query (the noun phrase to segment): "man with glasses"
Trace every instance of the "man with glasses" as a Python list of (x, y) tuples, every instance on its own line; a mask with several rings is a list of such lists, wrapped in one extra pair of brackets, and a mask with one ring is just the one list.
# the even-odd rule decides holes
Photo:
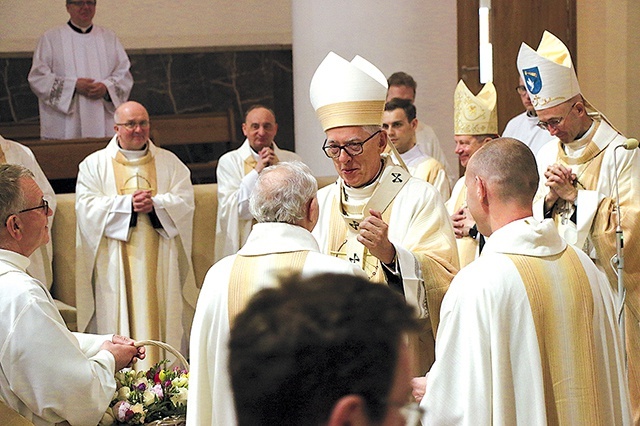
[[(17, 164), (25, 167), (33, 173), (35, 181), (44, 193), (45, 198), (50, 204), (52, 211), (55, 212), (56, 204), (56, 200), (54, 192), (47, 178), (40, 167), (32, 151), (27, 147), (17, 142), (5, 139), (0, 135), (0, 164)], [(30, 262), (27, 272), (50, 289), (53, 281), (52, 264), (52, 248), (51, 241), (39, 247), (29, 258)], [(53, 213), (49, 218), (49, 231), (53, 222)]]
[(489, 237), (481, 256), (456, 275), (443, 301), (437, 339), (436, 361), (427, 376), (413, 380), (414, 394), (425, 410), (423, 425), (630, 425), (629, 399), (624, 367), (624, 354), (618, 326), (613, 294), (605, 277), (586, 254), (566, 243), (560, 236), (551, 220), (538, 221), (532, 217), (532, 201), (538, 188), (539, 178), (534, 155), (524, 144), (510, 137), (489, 141), (472, 156), (466, 172), (467, 203), (481, 233)]
[(524, 112), (512, 118), (507, 124), (502, 135), (504, 137), (510, 137), (521, 141), (527, 145), (532, 151), (535, 156), (542, 146), (554, 138), (545, 130), (538, 125), (538, 117), (530, 99), (522, 78), (520, 76), (519, 85), (515, 88), (525, 109)]
[(114, 124), (112, 118), (115, 108), (127, 100), (133, 85), (129, 59), (113, 30), (93, 25), (96, 8), (96, 1), (78, 1), (66, 0), (66, 8), (70, 18), (67, 24), (49, 30), (40, 39), (34, 53), (33, 62), (28, 78), (32, 90), (39, 100), (41, 139), (68, 139), (92, 137), (109, 137)]
[(276, 164), (281, 161), (302, 161), (296, 153), (280, 149), (274, 141), (278, 128), (274, 112), (262, 105), (257, 104), (252, 106), (247, 110), (242, 128), (246, 139), (240, 148), (225, 154), (220, 158), (216, 171), (218, 195), (218, 207), (216, 228), (215, 257), (216, 262), (226, 256), (235, 254), (246, 241), (254, 222), (254, 218), (249, 211), (249, 197), (259, 175), (264, 168)]
[(384, 286), (371, 284), (365, 279), (348, 275), (323, 274), (310, 278), (290, 277), (277, 287), (262, 290), (252, 298), (247, 306), (236, 318), (231, 330), (229, 346), (229, 368), (239, 426), (298, 425), (345, 426), (349, 425), (418, 426), (421, 413), (417, 404), (407, 404), (410, 376), (410, 353), (407, 347), (407, 334), (417, 332), (419, 328), (414, 312), (398, 294)]
[[(3, 163), (0, 167), (0, 216), (4, 222), (0, 228), (0, 328), (0, 408), (4, 424), (16, 424), (5, 414), (20, 415), (36, 425), (52, 425), (67, 421), (71, 424), (97, 424), (107, 409), (116, 389), (115, 372), (129, 365), (137, 358), (144, 358), (145, 348), (137, 349), (132, 340), (121, 336), (74, 333), (69, 332), (45, 285), (26, 273), (30, 255), (49, 240), (48, 220), (53, 212), (30, 171), (22, 166)], [(17, 412), (5, 411), (9, 408)]]
[[(156, 147), (149, 138), (150, 125), (148, 112), (140, 103), (130, 101), (121, 105), (116, 111), (114, 117), (116, 134), (105, 148), (90, 155), (80, 163), (76, 189), (76, 295), (79, 331), (104, 332), (111, 329), (139, 340), (159, 340), (181, 349), (185, 355), (188, 351), (188, 336), (198, 291), (196, 287), (191, 258), (194, 200), (189, 169), (170, 151)], [(147, 359), (139, 368), (145, 368), (171, 356), (155, 347), (149, 349)]]
[(424, 322), (425, 329), (420, 342), (412, 341), (417, 363), (413, 370), (424, 372), (433, 360), (433, 336), (438, 324), (440, 302), (458, 268), (457, 252), (451, 223), (442, 201), (434, 187), (419, 179), (411, 177), (408, 171), (394, 163), (384, 152), (388, 139), (381, 127), (387, 86), (385, 77), (376, 67), (357, 55), (350, 63), (331, 51), (318, 68), (311, 81), (310, 92), (311, 102), (327, 136), (322, 147), (326, 156), (331, 158), (339, 177), (337, 183), (319, 190), (320, 219), (313, 232), (323, 252), (347, 260), (361, 267), (372, 281), (386, 284), (405, 296), (407, 302), (415, 308)]
[[(599, 111), (592, 107), (582, 96), (568, 49), (558, 38), (545, 31), (537, 51), (523, 43), (518, 56), (518, 66), (538, 116), (540, 126), (547, 130), (556, 140), (540, 149), (537, 157), (541, 182), (533, 215), (552, 218), (564, 239), (585, 251), (607, 275), (612, 288), (618, 289), (617, 269), (610, 262), (616, 251), (616, 225), (619, 217), (625, 241), (624, 252), (625, 257), (623, 279), (626, 290), (625, 317), (631, 398), (635, 423), (640, 422), (640, 261), (640, 244), (635, 244), (640, 235), (640, 191), (638, 187), (640, 172), (640, 156), (637, 150), (627, 150), (619, 146), (626, 140)], [(616, 206), (616, 177), (619, 184), (620, 206)]]

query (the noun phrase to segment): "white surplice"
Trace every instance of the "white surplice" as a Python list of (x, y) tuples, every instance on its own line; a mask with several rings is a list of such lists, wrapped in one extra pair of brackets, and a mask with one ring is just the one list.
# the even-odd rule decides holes
[[(78, 327), (79, 331), (112, 332), (129, 336), (128, 316), (122, 246), (121, 241), (128, 241), (128, 232), (136, 232), (134, 228), (129, 228), (132, 211), (132, 195), (118, 195), (112, 162), (119, 150), (115, 135), (106, 148), (91, 154), (80, 164), (76, 192), (77, 241), (76, 246), (76, 301), (78, 313)], [(160, 326), (163, 341), (186, 354), (191, 321), (198, 294), (191, 259), (194, 199), (189, 169), (171, 152), (157, 147), (149, 140), (148, 148), (154, 158), (157, 178), (157, 193), (153, 198), (154, 210), (162, 226), (156, 230), (160, 234), (158, 252), (156, 286), (162, 294), (165, 304), (164, 321)], [(135, 339), (145, 339), (145, 336), (130, 336)]]
[[(22, 165), (31, 171), (34, 175), (34, 180), (37, 183), (54, 214), (49, 217), (49, 234), (51, 234), (51, 229), (55, 213), (56, 205), (56, 199), (55, 194), (47, 178), (44, 174), (36, 160), (34, 155), (28, 147), (13, 141), (7, 140), (0, 136), (0, 147), (5, 156), (6, 163)], [(28, 273), (42, 283), (50, 290), (53, 278), (52, 269), (52, 244), (51, 237), (48, 243), (38, 248), (29, 258), (31, 262), (27, 270)]]
[(112, 335), (101, 336), (69, 332), (47, 289), (42, 284), (25, 273), (29, 260), (18, 253), (0, 249), (0, 399), (7, 405), (17, 411), (37, 426), (50, 426), (66, 420), (71, 424), (84, 425), (94, 425), (98, 423), (109, 405), (115, 390), (115, 361), (113, 355), (99, 347), (107, 340), (111, 340)]
[[(256, 171), (252, 170), (245, 174), (245, 160), (252, 158), (257, 160), (260, 156), (251, 149), (249, 141), (245, 139), (244, 143), (236, 150), (224, 154), (220, 159), (216, 170), (218, 194), (218, 207), (216, 225), (215, 262), (226, 256), (236, 253), (245, 242), (251, 230), (253, 219), (249, 210), (249, 198), (259, 175)], [(280, 162), (295, 161), (302, 161), (298, 155), (292, 152), (279, 149), (274, 141), (273, 149)]]
[[(436, 361), (427, 376), (426, 392), (420, 405), (427, 411), (422, 422), (426, 425), (547, 425), (547, 411), (545, 400), (543, 369), (532, 309), (520, 272), (507, 254), (534, 257), (552, 257), (564, 251), (567, 245), (554, 229), (552, 221), (538, 222), (531, 217), (513, 222), (496, 231), (488, 238), (481, 256), (458, 273), (451, 284), (442, 304), (440, 325), (436, 342)], [(589, 281), (593, 300), (593, 316), (576, 318), (576, 312), (563, 312), (567, 321), (592, 321), (595, 352), (596, 388), (583, 391), (598, 393), (605, 406), (600, 409), (602, 424), (611, 425), (629, 424), (630, 418), (627, 389), (619, 331), (617, 327), (613, 296), (606, 279), (583, 252), (576, 250), (579, 260), (575, 268), (583, 268)], [(568, 326), (563, 321), (546, 326), (561, 328)], [(545, 282), (538, 285), (559, 285), (563, 282)], [(559, 268), (559, 259), (549, 261)], [(581, 391), (577, 389), (574, 397), (579, 399)], [(582, 365), (574, 365), (578, 372)]]
[[(90, 33), (81, 34), (75, 31), (66, 24), (47, 31), (40, 39), (34, 53), (33, 62), (28, 78), (32, 90), (39, 99), (41, 138), (46, 139), (69, 139), (91, 137), (107, 137), (113, 134), (113, 113), (118, 106), (127, 101), (133, 85), (129, 59), (114, 31), (94, 25)], [(106, 85), (110, 101), (103, 99), (90, 99), (75, 93), (75, 86), (77, 78), (91, 78)]]
[(419, 120), (416, 130), (416, 139), (417, 143), (422, 149), (424, 153), (435, 159), (443, 165), (450, 180), (450, 185), (453, 184), (455, 178), (458, 174), (457, 168), (454, 168), (450, 163), (440, 145), (439, 140), (432, 127)]
[[(230, 276), (237, 255), (232, 255), (225, 258), (212, 266), (206, 276), (198, 302), (191, 333), (190, 350), (190, 372), (189, 395), (187, 413), (187, 424), (195, 426), (215, 425), (224, 426), (237, 424), (228, 370), (228, 340), (230, 329), (229, 320), (228, 295)], [(364, 272), (357, 267), (345, 261), (321, 254), (314, 238), (305, 228), (283, 223), (257, 223), (253, 228), (245, 245), (239, 250), (238, 255), (258, 257), (274, 253), (286, 253), (298, 251), (309, 251), (301, 275), (306, 277), (325, 272), (348, 274), (365, 277)], [(272, 267), (258, 273), (262, 278), (260, 289), (277, 285), (278, 273), (287, 272)]]
[(425, 180), (434, 186), (440, 194), (443, 200), (447, 200), (450, 195), (450, 181), (447, 175), (444, 165), (434, 158), (423, 152), (422, 146), (416, 145), (400, 155), (412, 176)]

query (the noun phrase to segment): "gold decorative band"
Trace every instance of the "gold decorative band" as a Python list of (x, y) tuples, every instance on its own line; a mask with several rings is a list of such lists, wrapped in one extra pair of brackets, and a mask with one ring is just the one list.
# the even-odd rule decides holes
[(372, 125), (381, 126), (385, 100), (377, 100), (375, 101), (354, 101), (331, 104), (323, 106), (317, 109), (316, 113), (320, 121), (324, 131), (333, 128), (347, 126), (361, 126)]

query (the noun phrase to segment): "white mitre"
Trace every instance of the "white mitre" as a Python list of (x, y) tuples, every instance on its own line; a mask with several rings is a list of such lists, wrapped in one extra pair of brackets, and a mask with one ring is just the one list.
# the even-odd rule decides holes
[(463, 81), (460, 80), (454, 92), (454, 134), (459, 135), (473, 135), (498, 134), (497, 105), (497, 95), (496, 90), (492, 82), (487, 83), (475, 97)]
[(354, 57), (351, 63), (331, 51), (316, 69), (310, 85), (310, 99), (324, 131), (333, 128), (347, 126), (381, 126), (388, 84), (384, 74), (372, 64), (360, 56)]
[(523, 78), (533, 106), (537, 111), (553, 107), (567, 101), (581, 92), (572, 62), (570, 52), (562, 41), (549, 32), (545, 31), (536, 52), (526, 44), (522, 43), (517, 60), (517, 67)]

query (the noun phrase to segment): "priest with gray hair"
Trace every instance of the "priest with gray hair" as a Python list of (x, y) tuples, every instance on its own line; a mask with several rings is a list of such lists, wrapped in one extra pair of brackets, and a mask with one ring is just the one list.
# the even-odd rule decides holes
[(342, 273), (364, 277), (362, 270), (353, 264), (320, 253), (317, 243), (310, 231), (314, 228), (318, 219), (317, 182), (303, 162), (282, 162), (264, 169), (260, 174), (250, 198), (250, 209), (257, 221), (248, 237), (247, 241), (237, 254), (226, 257), (213, 265), (206, 275), (197, 305), (191, 333), (190, 348), (190, 383), (187, 420), (187, 425), (224, 425), (237, 424), (229, 376), (227, 371), (228, 359), (227, 343), (230, 327), (235, 317), (244, 307), (252, 295), (263, 288), (276, 286), (281, 277), (299, 273), (303, 278), (326, 272)]

